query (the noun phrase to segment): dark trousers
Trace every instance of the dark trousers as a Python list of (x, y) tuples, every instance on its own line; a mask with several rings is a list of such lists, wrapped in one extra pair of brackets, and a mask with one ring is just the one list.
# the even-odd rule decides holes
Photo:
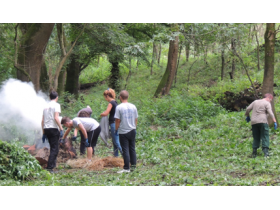
[(59, 141), (60, 133), (58, 129), (54, 128), (50, 128), (48, 129), (44, 129), (44, 132), (48, 139), (50, 146), (50, 154), (47, 165), (47, 169), (52, 169), (56, 167), (56, 162), (59, 149)]
[(136, 131), (135, 129), (125, 134), (119, 134), (120, 142), (122, 148), (124, 161), (124, 169), (130, 169), (130, 165), (128, 164), (131, 164), (131, 167), (135, 168), (136, 166), (136, 159), (135, 142)]
[(80, 149), (80, 153), (81, 155), (85, 154), (86, 147), (85, 146), (85, 139), (81, 131), (79, 129), (79, 131), (81, 138)]
[[(89, 143), (93, 149), (93, 154), (94, 152), (94, 147), (95, 147), (97, 143), (98, 137), (101, 131), (101, 127), (99, 126), (93, 131), (87, 132), (88, 137), (88, 141)], [(80, 154), (85, 154), (85, 148), (86, 150), (85, 142), (85, 138), (81, 131), (79, 131), (80, 133), (81, 139), (80, 150)]]
[(269, 128), (268, 124), (264, 123), (260, 123), (252, 125), (252, 131), (254, 140), (253, 141), (253, 149), (255, 149), (259, 148), (260, 144), (260, 141), (262, 141), (262, 148), (269, 148)]

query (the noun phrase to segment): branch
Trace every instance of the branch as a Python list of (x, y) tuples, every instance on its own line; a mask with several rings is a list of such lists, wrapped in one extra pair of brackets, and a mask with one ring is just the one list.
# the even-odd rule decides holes
[(66, 54), (65, 45), (63, 37), (64, 34), (63, 27), (62, 23), (58, 23), (56, 24), (57, 28), (57, 33), (60, 47), (62, 56), (65, 56)]
[(32, 80), (29, 74), (23, 69), (15, 65), (14, 66), (15, 68), (21, 72), (26, 76), (28, 77), (29, 81), (33, 81)]
[(187, 90), (188, 92), (189, 85), (190, 73), (191, 69), (194, 64), (198, 59), (194, 61), (191, 66), (189, 70), (188, 78), (187, 85)]
[(247, 69), (245, 64), (244, 64), (243, 60), (239, 55), (239, 53), (238, 55), (236, 51), (234, 48), (233, 52), (239, 59), (243, 66), (246, 72), (248, 78), (250, 82), (252, 87), (253, 87), (255, 93), (255, 97), (258, 99), (259, 99), (256, 89), (250, 77)]
[(61, 60), (57, 68), (56, 69), (54, 78), (55, 86), (54, 84), (54, 89), (57, 89), (57, 79), (64, 64), (66, 60), (71, 53), (77, 41), (84, 31), (86, 23), (85, 25), (84, 23), (84, 26), (82, 30), (75, 40), (71, 47), (65, 56), (61, 58)]

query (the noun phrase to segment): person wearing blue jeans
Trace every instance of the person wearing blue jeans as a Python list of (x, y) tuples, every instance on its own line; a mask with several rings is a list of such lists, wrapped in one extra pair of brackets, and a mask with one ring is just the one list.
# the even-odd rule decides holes
[(122, 148), (119, 141), (119, 135), (117, 131), (115, 129), (115, 123), (111, 123), (113, 124), (110, 124), (110, 129), (113, 143), (114, 155), (116, 157), (118, 157), (118, 152), (119, 150), (122, 155)]
[(109, 114), (109, 122), (110, 128), (113, 144), (113, 152), (115, 157), (117, 157), (119, 156), (118, 152), (119, 150), (121, 154), (123, 153), (122, 148), (119, 141), (119, 137), (118, 133), (115, 129), (115, 119), (114, 117), (116, 108), (118, 104), (117, 103), (115, 100), (115, 92), (113, 89), (109, 88), (108, 89), (104, 91), (103, 95), (106, 101), (110, 102), (109, 103), (106, 110), (100, 115), (101, 117), (106, 116)]

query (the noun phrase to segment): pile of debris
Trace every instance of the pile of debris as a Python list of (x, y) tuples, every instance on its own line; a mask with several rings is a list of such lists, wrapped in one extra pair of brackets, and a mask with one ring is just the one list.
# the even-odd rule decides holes
[(224, 96), (222, 96), (219, 100), (219, 104), (220, 102), (221, 106), (230, 111), (240, 111), (246, 109), (246, 107), (254, 101), (254, 100), (262, 98), (262, 91), (261, 93), (262, 88), (261, 84), (259, 82), (255, 81), (253, 84), (256, 90), (257, 94), (255, 92), (253, 87), (247, 88), (237, 94), (229, 91), (224, 92)]
[[(76, 150), (74, 148), (72, 142), (68, 137), (65, 141), (66, 142), (61, 142), (59, 145), (59, 151), (57, 159), (57, 163), (65, 163), (70, 159), (76, 158), (77, 156)], [(28, 145), (24, 145), (23, 148), (25, 149), (33, 156), (38, 160), (40, 165), (44, 168), (47, 166), (48, 159), (50, 154), (50, 149), (47, 147), (40, 148), (39, 146), (35, 144), (31, 146)]]
[(91, 161), (89, 161), (85, 158), (86, 159), (77, 159), (75, 160), (71, 159), (66, 162), (66, 164), (72, 168), (86, 169), (91, 170), (97, 171), (102, 170), (105, 168), (109, 168), (118, 167), (122, 168), (124, 166), (124, 162), (122, 158), (116, 157), (109, 157), (101, 158), (94, 156)]

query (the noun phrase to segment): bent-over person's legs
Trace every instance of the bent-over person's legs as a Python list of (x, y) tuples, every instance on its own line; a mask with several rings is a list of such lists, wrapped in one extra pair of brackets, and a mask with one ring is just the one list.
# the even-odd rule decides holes
[(85, 140), (84, 136), (80, 130), (79, 131), (81, 137), (80, 148), (80, 154), (83, 155), (85, 154), (86, 147), (85, 146)]

